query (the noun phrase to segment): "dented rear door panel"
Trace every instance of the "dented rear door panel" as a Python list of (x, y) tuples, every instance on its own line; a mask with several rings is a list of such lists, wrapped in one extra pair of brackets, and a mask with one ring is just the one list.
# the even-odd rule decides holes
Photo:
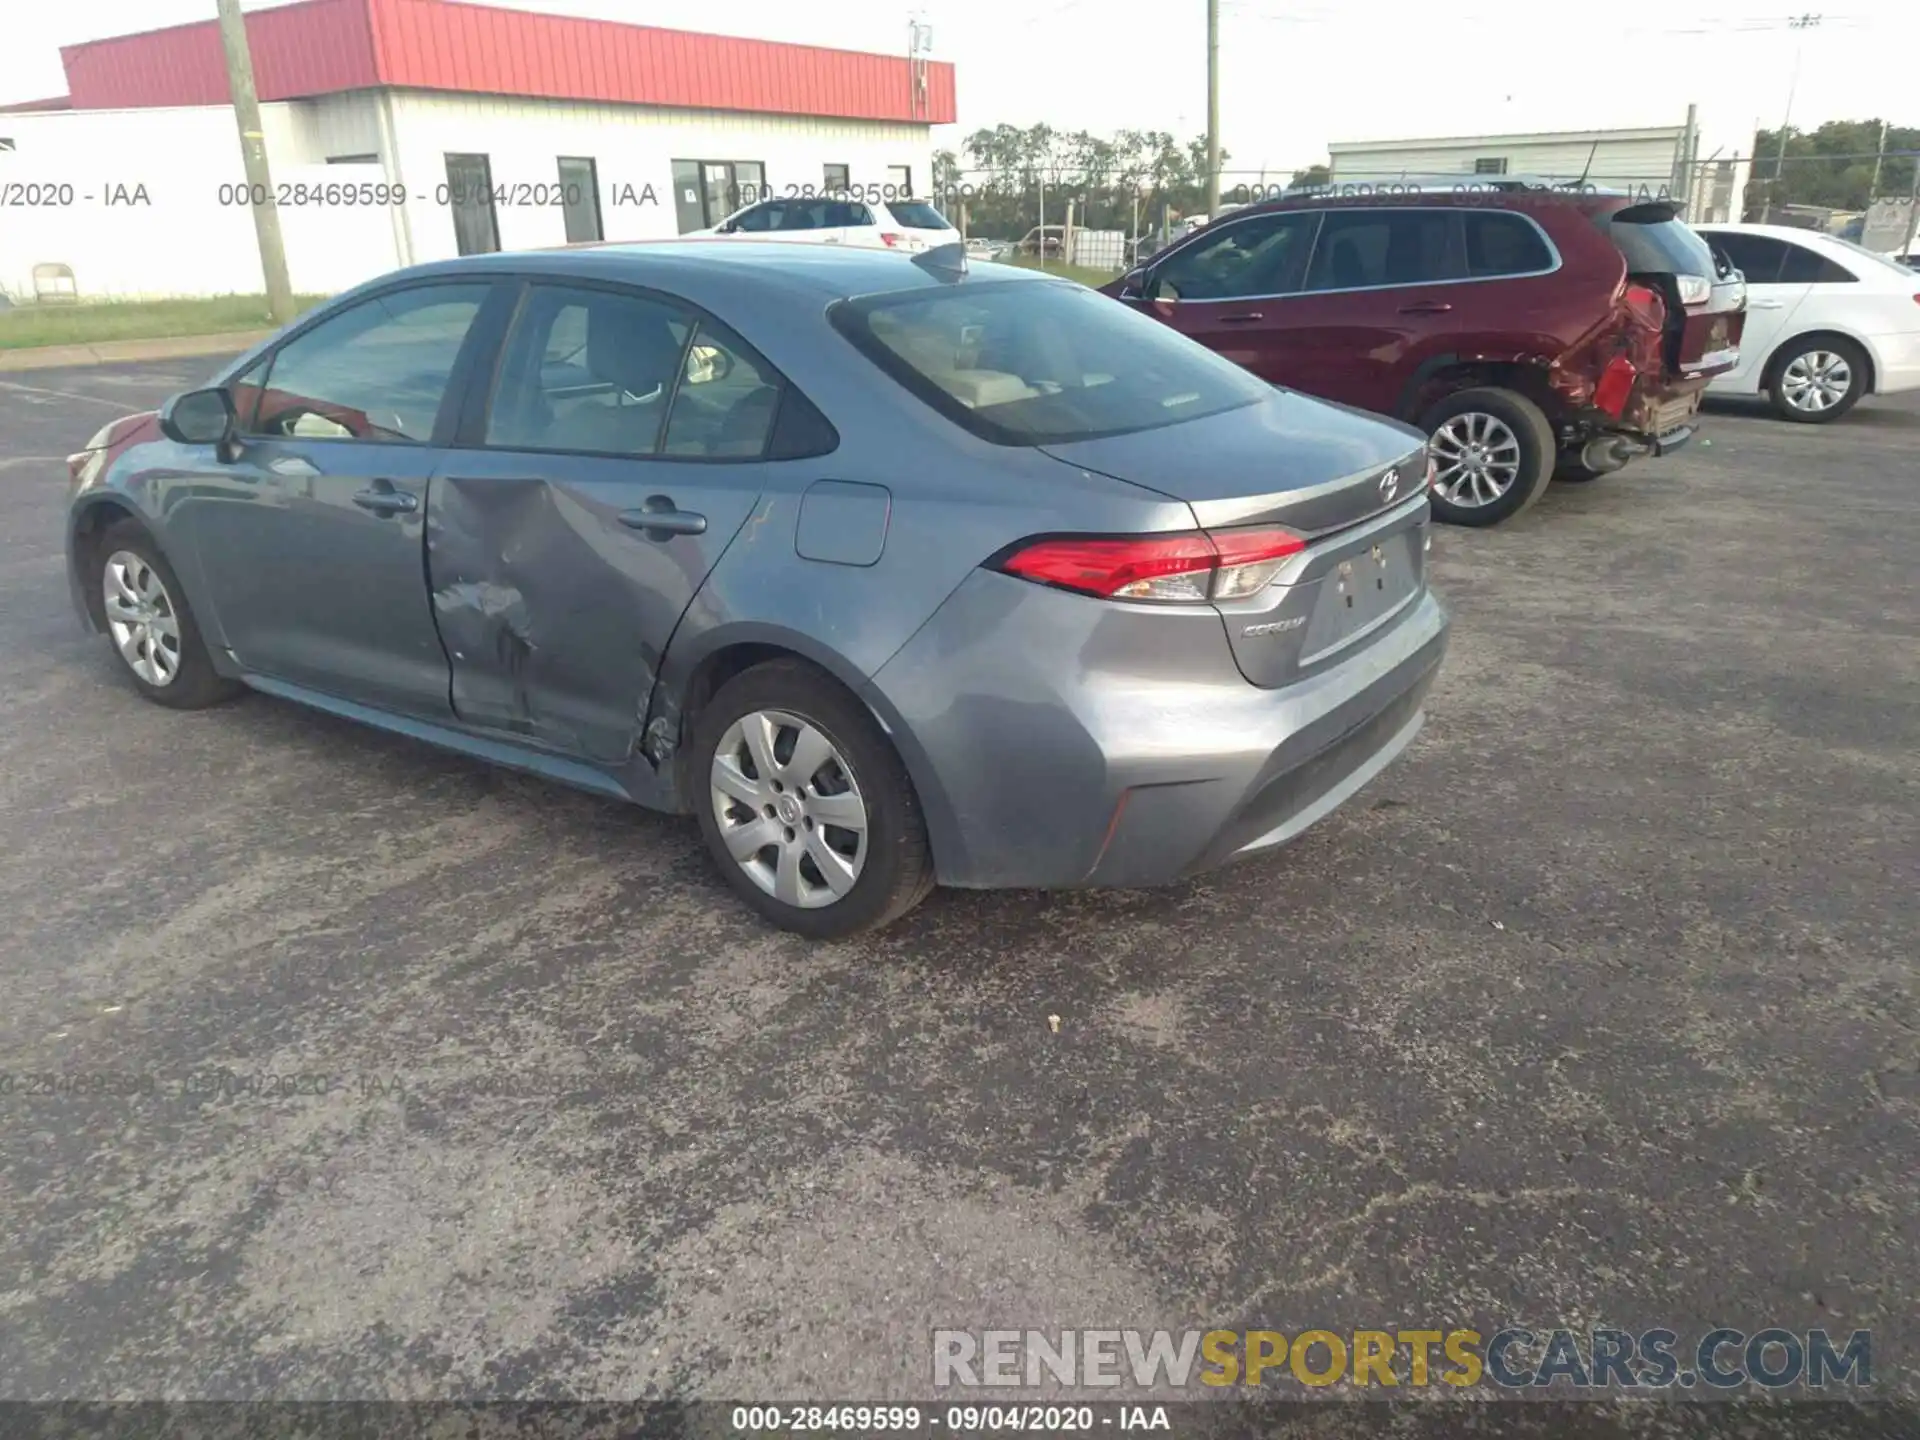
[[(451, 667), (451, 703), (459, 720), (597, 763), (618, 765), (631, 757), (667, 644), (694, 595), (755, 508), (765, 467), (757, 463), (708, 463), (494, 450), (455, 450), (432, 480), (429, 493), (427, 567), (434, 615)], [(673, 528), (642, 527), (644, 517)]]

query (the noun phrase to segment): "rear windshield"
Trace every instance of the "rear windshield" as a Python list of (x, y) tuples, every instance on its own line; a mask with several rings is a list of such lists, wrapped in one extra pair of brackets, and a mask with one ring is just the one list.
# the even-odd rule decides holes
[(1273, 391), (1239, 367), (1152, 319), (1076, 283), (1015, 280), (924, 289), (841, 302), (832, 311), (833, 322), (857, 347), (905, 388), (961, 426), (992, 443), (1022, 446), (1079, 440), (1150, 430), (1257, 403)]
[(1713, 279), (1717, 270), (1708, 241), (1677, 218), (1671, 205), (1655, 203), (1630, 206), (1594, 217), (1626, 259), (1629, 272), (1692, 275)]
[(951, 227), (939, 211), (930, 203), (914, 201), (889, 201), (886, 205), (895, 218), (902, 224), (910, 228), (947, 229)]

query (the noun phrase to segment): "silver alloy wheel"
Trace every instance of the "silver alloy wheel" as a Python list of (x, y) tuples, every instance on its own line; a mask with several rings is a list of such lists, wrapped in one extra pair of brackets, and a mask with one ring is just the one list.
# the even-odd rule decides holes
[(159, 575), (145, 559), (130, 551), (115, 551), (106, 561), (103, 574), (105, 610), (111, 637), (123, 659), (140, 679), (156, 687), (165, 687), (178, 675), (181, 663), (181, 633), (177, 611)]
[(1486, 412), (1472, 411), (1450, 417), (1433, 432), (1428, 449), (1436, 467), (1433, 490), (1450, 503), (1463, 508), (1475, 508), (1496, 502), (1512, 488), (1520, 474), (1522, 455), (1519, 439), (1503, 419)]
[(851, 768), (823, 732), (808, 721), (780, 710), (753, 711), (728, 726), (716, 749), (710, 769), (711, 801), (722, 841), (736, 862), (763, 891), (785, 903), (809, 910), (830, 905), (848, 895), (861, 875), (867, 855), (868, 815)]
[(1826, 412), (1843, 401), (1851, 388), (1853, 379), (1850, 365), (1846, 357), (1836, 352), (1815, 349), (1797, 356), (1787, 365), (1782, 375), (1781, 389), (1784, 400), (1792, 408), (1803, 413), (1816, 414)]

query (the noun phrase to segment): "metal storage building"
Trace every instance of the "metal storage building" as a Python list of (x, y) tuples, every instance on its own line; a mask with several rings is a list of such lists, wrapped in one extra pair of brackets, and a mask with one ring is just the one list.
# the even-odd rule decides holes
[[(709, 224), (761, 194), (848, 187), (926, 191), (931, 185), (932, 127), (955, 119), (955, 75), (951, 64), (432, 0), (305, 0), (245, 15), (267, 145), (296, 289), (332, 290), (395, 266), (482, 249), (669, 236)], [(217, 23), (208, 21), (64, 47), (69, 95), (0, 114), (0, 180), (55, 186), (64, 203), (17, 212), (0, 242), (0, 287), (20, 292), (35, 263), (71, 265), (83, 295), (200, 294), (261, 288)]]

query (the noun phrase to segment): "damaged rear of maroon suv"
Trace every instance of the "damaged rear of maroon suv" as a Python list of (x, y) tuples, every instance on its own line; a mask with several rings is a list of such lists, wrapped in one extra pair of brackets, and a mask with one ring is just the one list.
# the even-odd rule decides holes
[(1404, 185), (1285, 199), (1239, 210), (1173, 245), (1104, 289), (1274, 383), (1401, 419), (1427, 432), (1435, 468), (1432, 502), (1439, 519), (1466, 525), (1494, 525), (1527, 507), (1554, 477), (1588, 481), (1640, 457), (1667, 454), (1690, 440), (1707, 383), (1735, 365), (1746, 305), (1745, 286), (1665, 200), (1515, 181), (1495, 188)]

